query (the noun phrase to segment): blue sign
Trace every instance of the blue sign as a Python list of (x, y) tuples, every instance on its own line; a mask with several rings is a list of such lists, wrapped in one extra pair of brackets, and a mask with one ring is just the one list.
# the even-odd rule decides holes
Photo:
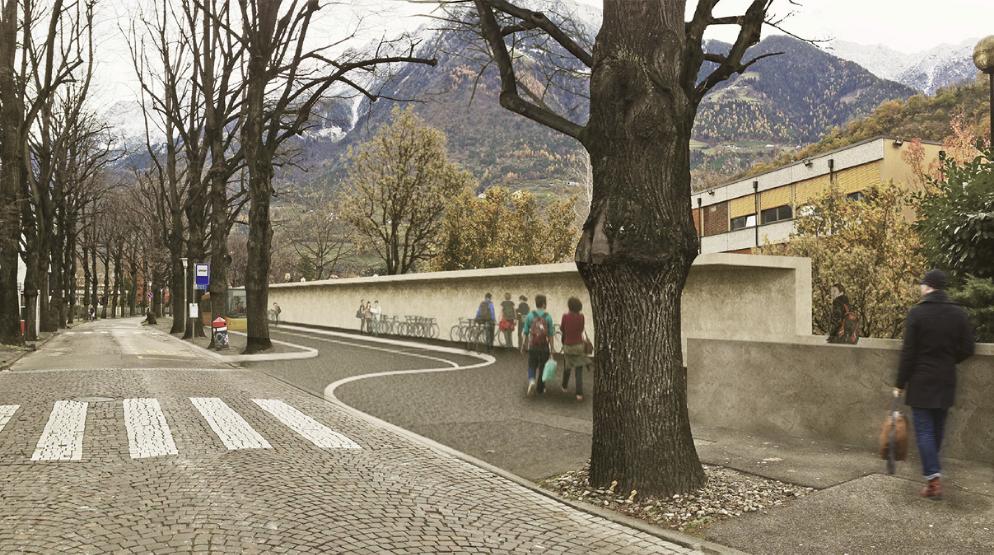
[(205, 263), (195, 264), (195, 290), (202, 290), (206, 291), (208, 288), (210, 280), (210, 276), (209, 265)]

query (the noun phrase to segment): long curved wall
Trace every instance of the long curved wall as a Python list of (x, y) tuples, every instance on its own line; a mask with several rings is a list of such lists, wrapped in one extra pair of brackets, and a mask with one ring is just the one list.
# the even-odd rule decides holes
[[(271, 285), (269, 297), (282, 308), (281, 321), (348, 329), (360, 326), (355, 314), (361, 300), (378, 300), (385, 315), (434, 317), (439, 324), (442, 338), (447, 338), (449, 329), (460, 319), (473, 316), (485, 293), (492, 292), (497, 305), (508, 291), (516, 303), (519, 295), (527, 296), (532, 307), (535, 295), (542, 292), (549, 298), (549, 311), (557, 318), (565, 311), (569, 296), (579, 296), (589, 314), (589, 297), (574, 264), (561, 264), (331, 280)], [(724, 254), (711, 254), (698, 257), (693, 266), (682, 299), (684, 337), (703, 337), (749, 339), (770, 339), (811, 333), (811, 311), (810, 260), (801, 258)]]

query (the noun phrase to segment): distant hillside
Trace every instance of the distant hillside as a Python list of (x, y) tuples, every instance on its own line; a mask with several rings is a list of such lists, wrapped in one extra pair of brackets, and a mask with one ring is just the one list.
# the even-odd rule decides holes
[[(909, 87), (879, 78), (857, 64), (833, 56), (808, 43), (785, 36), (771, 36), (750, 50), (748, 58), (776, 52), (784, 54), (759, 61), (746, 72), (720, 85), (703, 101), (695, 128), (695, 138), (706, 142), (755, 141), (783, 144), (803, 144), (817, 141), (825, 132), (854, 118), (868, 114), (883, 101), (912, 96), (916, 92)], [(731, 45), (712, 41), (707, 48), (712, 51), (726, 52)]]
[(894, 100), (883, 103), (867, 117), (856, 120), (834, 129), (818, 142), (801, 149), (780, 156), (773, 163), (757, 165), (741, 176), (755, 175), (789, 163), (801, 160), (881, 135), (909, 140), (914, 139), (941, 141), (950, 134), (951, 119), (958, 114), (963, 114), (965, 124), (971, 125), (977, 136), (986, 136), (989, 132), (988, 85), (979, 80), (975, 83), (942, 89), (934, 96), (916, 95), (906, 100)]
[[(910, 97), (915, 91), (897, 83), (880, 79), (858, 65), (832, 56), (805, 42), (782, 36), (768, 37), (747, 53), (749, 57), (777, 51), (784, 54), (758, 62), (745, 73), (718, 86), (702, 103), (694, 131), (691, 160), (695, 183), (722, 179), (781, 153), (818, 140), (834, 127), (866, 115), (884, 100)], [(498, 184), (551, 196), (573, 191), (571, 182), (578, 180), (578, 158), (582, 151), (578, 142), (506, 110), (499, 105), (500, 82), (493, 64), (479, 77), (479, 38), (472, 34), (447, 33), (441, 36), (423, 28), (418, 34), (426, 54), (438, 57), (438, 66), (399, 65), (392, 76), (367, 84), (385, 99), (405, 99), (427, 123), (447, 133), (450, 157), (472, 172), (483, 188)], [(296, 156), (279, 171), (280, 192), (290, 189), (335, 190), (347, 177), (347, 152), (372, 137), (387, 120), (396, 102), (385, 100), (373, 103), (355, 95), (326, 99), (315, 109), (310, 129), (289, 143)], [(518, 77), (548, 105), (579, 123), (587, 120), (587, 79), (579, 65), (571, 72), (555, 72), (555, 86), (544, 88), (548, 62), (570, 58), (524, 39), (519, 44)], [(127, 136), (133, 108), (119, 102), (107, 116), (121, 122), (120, 133)], [(711, 52), (727, 50), (729, 45), (711, 40), (706, 46)], [(600, 21), (584, 21), (585, 31), (592, 37)]]

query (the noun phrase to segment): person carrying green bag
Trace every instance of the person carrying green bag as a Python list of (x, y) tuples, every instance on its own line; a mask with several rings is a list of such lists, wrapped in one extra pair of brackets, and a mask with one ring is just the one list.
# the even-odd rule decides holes
[[(532, 396), (537, 390), (539, 394), (544, 393), (544, 376), (546, 365), (550, 360), (551, 347), (554, 325), (552, 318), (546, 311), (547, 301), (545, 295), (540, 294), (535, 297), (536, 309), (530, 312), (526, 317), (523, 328), (523, 335), (527, 341), (521, 347), (522, 354), (527, 351), (528, 359), (528, 383), (527, 395)], [(552, 370), (554, 378), (555, 372), (554, 365)]]

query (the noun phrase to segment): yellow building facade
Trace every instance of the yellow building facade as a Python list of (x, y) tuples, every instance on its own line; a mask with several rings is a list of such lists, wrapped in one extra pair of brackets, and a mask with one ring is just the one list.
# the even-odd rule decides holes
[[(834, 186), (852, 199), (858, 199), (869, 188), (891, 183), (910, 189), (919, 187), (912, 165), (906, 159), (912, 143), (893, 138), (879, 137), (833, 151), (755, 176), (722, 185), (692, 195), (691, 206), (694, 221), (700, 237), (702, 253), (721, 252), (748, 252), (753, 248), (764, 244), (788, 241), (794, 229), (795, 218), (803, 214), (806, 206)], [(927, 142), (923, 144), (926, 166), (938, 158), (941, 144)], [(910, 210), (906, 216), (914, 217)]]

